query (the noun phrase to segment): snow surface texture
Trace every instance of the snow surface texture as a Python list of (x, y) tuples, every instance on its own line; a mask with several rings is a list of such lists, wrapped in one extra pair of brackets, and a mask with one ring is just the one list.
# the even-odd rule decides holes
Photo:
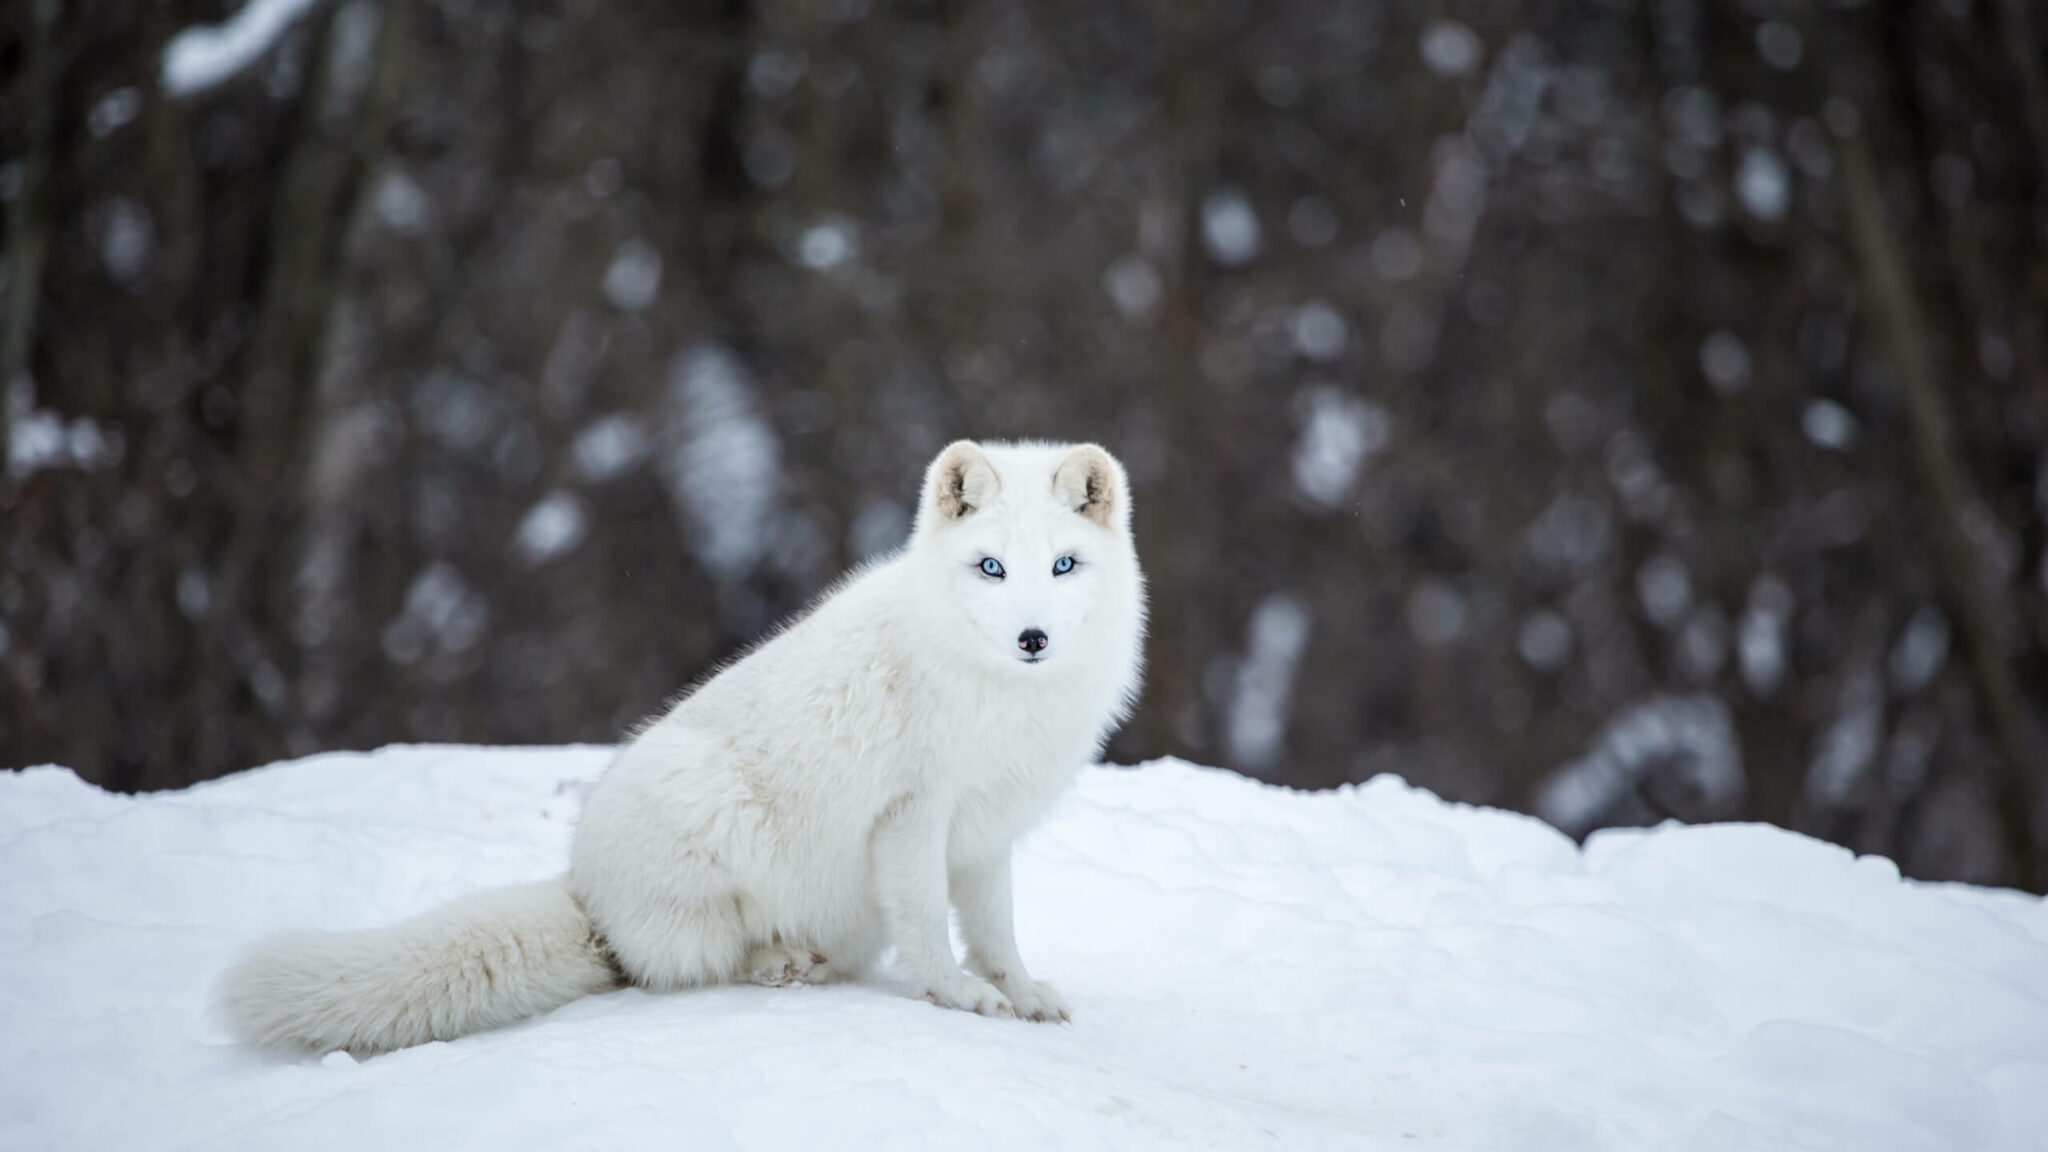
[(51, 768), (0, 777), (0, 1148), (806, 1148), (1762, 1149), (2035, 1149), (2048, 1140), (2048, 907), (2015, 893), (1901, 882), (1891, 864), (1763, 826), (1679, 827), (1595, 834), (1585, 850), (1532, 818), (1447, 804), (1388, 776), (1331, 794), (1299, 794), (1168, 761), (1137, 770), (1092, 769), (1022, 850), (1017, 868), (1019, 937), (1035, 973), (1058, 984), (1076, 1012), (1072, 1026), (1036, 1025), (937, 1010), (890, 984), (604, 994), (512, 1028), (372, 1059), (286, 1060), (233, 1045), (205, 1012), (211, 981), (246, 939), (277, 928), (380, 925), (477, 887), (543, 878), (564, 866), (573, 817), (610, 751), (411, 747), (287, 763), (169, 795), (112, 796)]

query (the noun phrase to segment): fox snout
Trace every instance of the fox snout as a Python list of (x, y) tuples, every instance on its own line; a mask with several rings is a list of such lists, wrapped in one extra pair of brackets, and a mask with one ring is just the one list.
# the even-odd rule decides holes
[(1035, 627), (1026, 629), (1019, 634), (1017, 644), (1028, 660), (1036, 662), (1049, 645), (1049, 637), (1043, 630)]

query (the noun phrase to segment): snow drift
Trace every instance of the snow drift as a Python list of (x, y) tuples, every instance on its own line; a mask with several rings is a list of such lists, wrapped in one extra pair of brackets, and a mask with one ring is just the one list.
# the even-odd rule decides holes
[(286, 1060), (233, 1045), (206, 1012), (210, 985), (241, 944), (276, 929), (381, 925), (478, 887), (544, 878), (561, 871), (580, 798), (610, 750), (411, 747), (290, 762), (173, 794), (111, 796), (53, 768), (0, 776), (0, 1148), (839, 1148), (1856, 1149), (2036, 1149), (2048, 1138), (2048, 909), (2023, 894), (1901, 882), (1893, 865), (1765, 826), (1677, 827), (1596, 834), (1584, 849), (1532, 818), (1448, 804), (1389, 777), (1329, 794), (1298, 794), (1169, 761), (1134, 770), (1092, 769), (1022, 850), (1017, 864), (1019, 937), (1035, 973), (1059, 985), (1076, 1014), (1066, 1028), (980, 1018), (911, 1001), (889, 984), (605, 994), (502, 1030), (373, 1059)]

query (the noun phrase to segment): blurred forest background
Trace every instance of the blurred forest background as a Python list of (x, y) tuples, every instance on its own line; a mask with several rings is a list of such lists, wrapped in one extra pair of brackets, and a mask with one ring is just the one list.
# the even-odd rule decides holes
[(605, 742), (863, 558), (904, 538), (921, 465), (952, 436), (1097, 438), (1130, 466), (1155, 613), (1144, 707), (1109, 750), (1122, 761), (1171, 753), (1310, 788), (1392, 771), (1453, 798), (1534, 811), (1573, 833), (1664, 818), (1766, 820), (1895, 857), (1910, 874), (2042, 887), (2048, 660), (2048, 15), (2032, 0), (722, 0), (16, 0), (0, 19), (0, 443), (0, 764), (63, 763), (114, 789), (171, 788), (294, 754), (399, 741)]

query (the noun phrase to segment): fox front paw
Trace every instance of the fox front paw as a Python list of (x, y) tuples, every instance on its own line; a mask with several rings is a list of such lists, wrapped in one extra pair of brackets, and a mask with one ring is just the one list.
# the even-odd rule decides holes
[(1022, 1019), (1040, 1022), (1070, 1022), (1071, 1015), (1062, 997), (1051, 985), (1026, 978), (1004, 981), (1001, 987), (1012, 1003), (1017, 1016)]
[(941, 1007), (973, 1012), (985, 1016), (1001, 1016), (1014, 1017), (1017, 1013), (1015, 1006), (990, 982), (960, 972), (955, 977), (926, 983), (918, 992), (922, 998)]

